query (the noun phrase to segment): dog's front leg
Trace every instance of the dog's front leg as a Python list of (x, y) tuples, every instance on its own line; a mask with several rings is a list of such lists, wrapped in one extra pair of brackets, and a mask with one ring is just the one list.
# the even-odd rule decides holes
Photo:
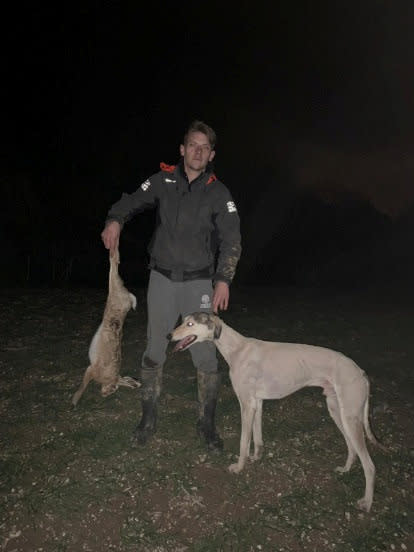
[(263, 450), (262, 427), (262, 409), (263, 399), (256, 399), (256, 408), (254, 416), (253, 427), (254, 455), (249, 457), (251, 461), (255, 461), (260, 459), (262, 455)]
[(241, 429), (240, 450), (238, 462), (230, 465), (228, 469), (233, 473), (239, 473), (244, 467), (247, 459), (249, 455), (253, 421), (255, 413), (255, 405), (249, 402), (244, 403), (239, 399), (241, 411)]

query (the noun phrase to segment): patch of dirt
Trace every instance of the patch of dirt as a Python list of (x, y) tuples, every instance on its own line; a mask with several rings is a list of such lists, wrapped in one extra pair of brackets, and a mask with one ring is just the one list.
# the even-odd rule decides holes
[[(414, 549), (414, 489), (413, 380), (412, 305), (408, 299), (378, 306), (377, 294), (355, 295), (306, 290), (242, 288), (233, 290), (231, 308), (222, 318), (245, 334), (266, 339), (303, 342), (335, 348), (354, 358), (371, 378), (371, 415), (373, 430), (388, 448), (388, 454), (370, 448), (378, 472), (373, 507), (369, 514), (359, 512), (354, 505), (363, 493), (364, 479), (358, 462), (349, 474), (334, 473), (334, 467), (345, 462), (346, 445), (329, 416), (320, 389), (306, 388), (280, 401), (265, 401), (263, 417), (264, 453), (260, 462), (249, 463), (241, 474), (230, 474), (227, 467), (237, 459), (240, 431), (240, 411), (221, 357), (222, 384), (216, 422), (225, 443), (225, 452), (218, 456), (208, 454), (194, 432), (197, 413), (196, 380), (189, 353), (167, 356), (157, 435), (146, 447), (134, 447), (130, 437), (140, 414), (140, 396), (137, 390), (123, 389), (103, 400), (96, 385), (89, 386), (75, 411), (69, 402), (84, 373), (89, 343), (101, 318), (106, 298), (104, 291), (78, 290), (7, 290), (0, 294), (0, 376), (2, 381), (0, 451), (0, 550), (6, 552), (123, 551), (145, 552), (270, 551), (287, 552), (314, 551), (369, 552)], [(138, 296), (138, 312), (128, 314), (124, 328), (123, 373), (138, 377), (138, 364), (146, 343), (145, 290), (131, 290)]]

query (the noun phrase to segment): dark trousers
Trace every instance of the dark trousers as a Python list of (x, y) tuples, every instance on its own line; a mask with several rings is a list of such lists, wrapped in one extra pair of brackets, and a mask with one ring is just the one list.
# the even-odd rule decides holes
[[(147, 346), (142, 359), (142, 368), (143, 398), (150, 394), (158, 398), (161, 390), (162, 370), (166, 357), (166, 349), (168, 344), (167, 335), (175, 326), (180, 315), (184, 316), (193, 312), (212, 312), (212, 296), (213, 292), (212, 283), (210, 279), (175, 282), (152, 269), (150, 276), (147, 297), (148, 318), (147, 335)], [(195, 343), (189, 350), (198, 375), (203, 374), (217, 374), (217, 358), (214, 344), (210, 342)]]

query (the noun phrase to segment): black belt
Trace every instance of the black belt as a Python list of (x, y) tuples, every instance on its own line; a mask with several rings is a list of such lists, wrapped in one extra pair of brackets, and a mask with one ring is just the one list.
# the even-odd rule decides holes
[(165, 276), (173, 281), (184, 281), (202, 279), (211, 279), (214, 274), (212, 267), (207, 267), (199, 270), (193, 271), (171, 270), (162, 268), (156, 265), (151, 267), (154, 270)]

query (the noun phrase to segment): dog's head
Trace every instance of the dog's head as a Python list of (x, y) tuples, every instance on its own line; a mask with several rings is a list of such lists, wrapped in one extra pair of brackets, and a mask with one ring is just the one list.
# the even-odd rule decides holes
[(221, 322), (218, 316), (212, 314), (200, 312), (195, 312), (185, 317), (181, 325), (177, 327), (167, 336), (170, 341), (178, 341), (178, 342), (173, 351), (183, 351), (188, 348), (196, 342), (213, 341), (219, 338), (221, 333)]

